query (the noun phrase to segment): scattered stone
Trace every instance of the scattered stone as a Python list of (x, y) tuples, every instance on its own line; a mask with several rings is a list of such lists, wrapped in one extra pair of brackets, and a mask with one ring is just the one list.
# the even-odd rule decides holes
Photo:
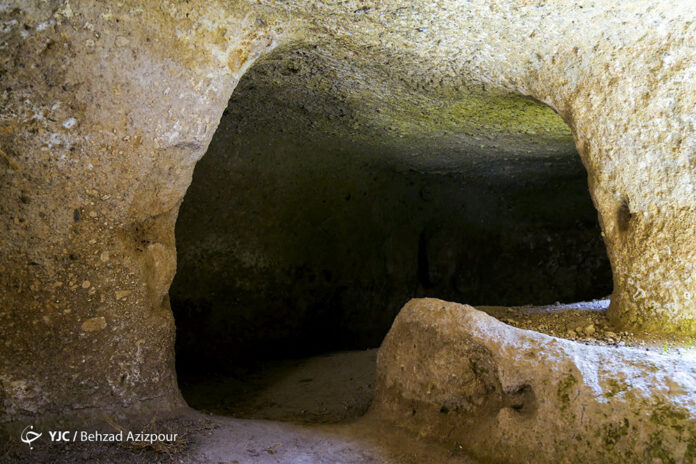
[(127, 290), (117, 290), (115, 293), (116, 299), (118, 300), (122, 300), (128, 297), (131, 293), (131, 291)]
[(81, 330), (85, 332), (92, 332), (102, 330), (107, 326), (106, 319), (102, 316), (93, 318), (84, 321), (81, 326)]
[(87, 289), (91, 286), (91, 282), (88, 280), (86, 280), (82, 282), (81, 286), (83, 289)]
[(77, 124), (77, 120), (74, 118), (72, 117), (64, 121), (62, 125), (67, 129), (71, 129), (72, 128)]

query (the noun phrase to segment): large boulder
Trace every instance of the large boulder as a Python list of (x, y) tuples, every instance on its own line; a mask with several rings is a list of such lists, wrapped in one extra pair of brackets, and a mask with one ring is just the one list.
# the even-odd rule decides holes
[(507, 463), (690, 463), (696, 461), (696, 361), (628, 348), (587, 345), (509, 326), (472, 307), (433, 299), (414, 299), (402, 309), (378, 354), (377, 390), (373, 410), (416, 433), (467, 449), (484, 462)]

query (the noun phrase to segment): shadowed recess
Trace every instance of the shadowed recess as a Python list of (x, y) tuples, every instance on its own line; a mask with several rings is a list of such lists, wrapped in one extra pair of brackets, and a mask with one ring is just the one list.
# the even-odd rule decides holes
[[(198, 164), (177, 223), (178, 271), (171, 290), (172, 304), (178, 324), (177, 357), (180, 369), (210, 367), (215, 369), (253, 358), (296, 356), (341, 349), (377, 347), (401, 306), (411, 297), (432, 296), (475, 304), (515, 305), (583, 300), (611, 293), (610, 271), (583, 169), (566, 125), (551, 109), (528, 98), (467, 95), (454, 100), (423, 92), (369, 97), (370, 87), (343, 79), (331, 81), (320, 51), (283, 50), (258, 63), (247, 73), (235, 91), (206, 155)], [(355, 85), (363, 85), (364, 99), (347, 98), (356, 93)]]

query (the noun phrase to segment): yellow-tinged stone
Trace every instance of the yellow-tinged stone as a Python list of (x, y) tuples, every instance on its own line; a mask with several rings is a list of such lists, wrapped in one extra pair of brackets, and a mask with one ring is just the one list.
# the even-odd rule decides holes
[(100, 317), (91, 318), (84, 321), (81, 326), (81, 330), (85, 332), (93, 332), (103, 330), (107, 325), (105, 318), (100, 316)]

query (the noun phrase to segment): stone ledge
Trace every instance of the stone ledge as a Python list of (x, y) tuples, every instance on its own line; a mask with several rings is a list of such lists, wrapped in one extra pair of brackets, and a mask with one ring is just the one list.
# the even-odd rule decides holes
[(592, 346), (511, 327), (469, 306), (432, 299), (413, 299), (403, 308), (379, 351), (377, 370), (377, 390), (373, 411), (422, 436), (436, 438), (450, 445), (463, 447), (485, 462), (534, 463), (592, 463), (661, 462), (690, 463), (696, 461), (696, 361), (623, 347)]

